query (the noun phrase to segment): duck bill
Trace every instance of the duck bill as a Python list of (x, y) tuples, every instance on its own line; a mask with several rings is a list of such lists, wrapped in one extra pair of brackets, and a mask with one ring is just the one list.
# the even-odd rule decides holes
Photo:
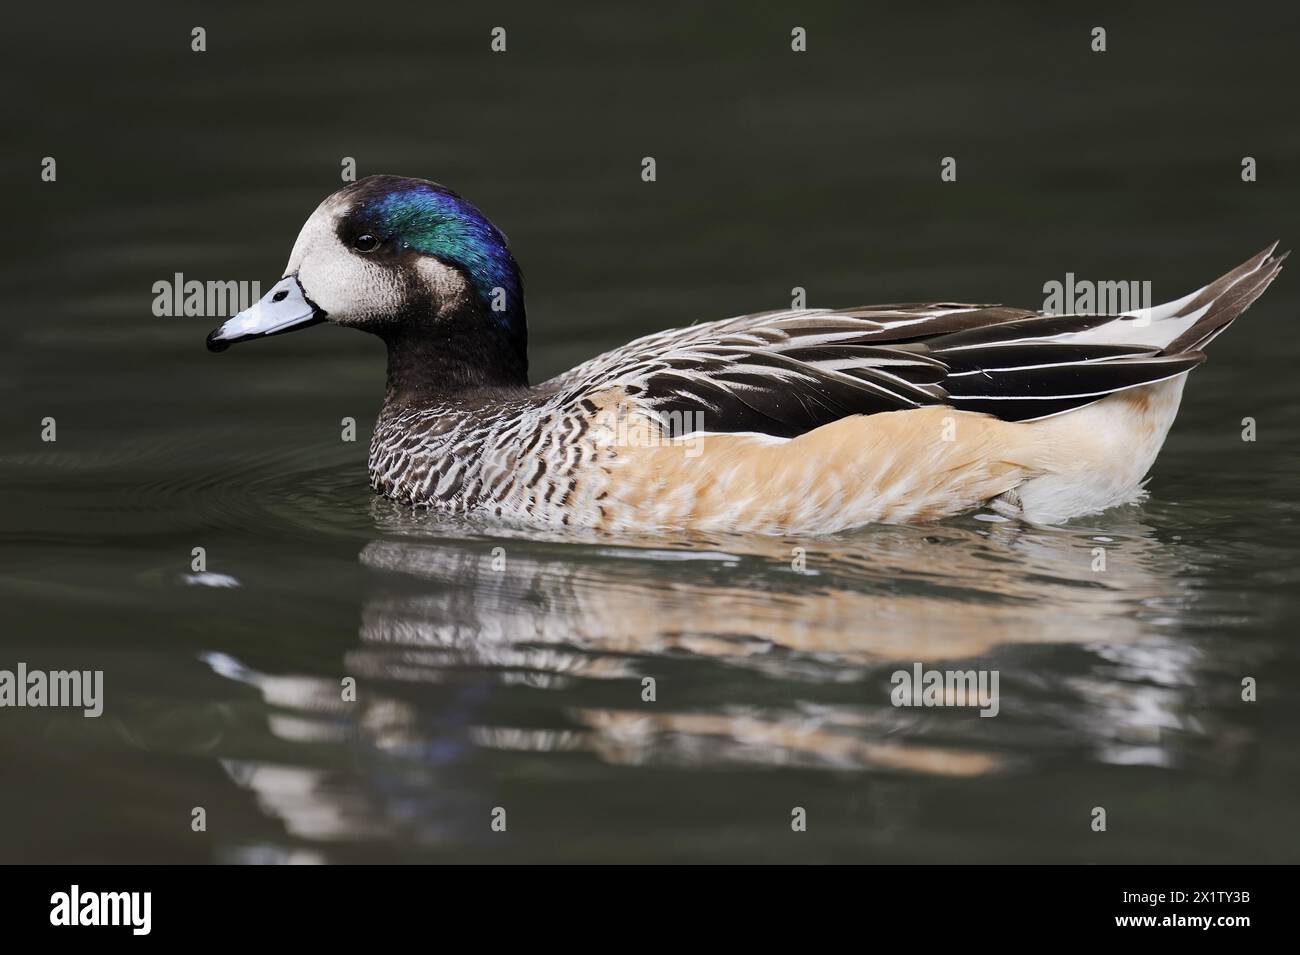
[(210, 351), (219, 352), (238, 342), (285, 333), (325, 321), (326, 313), (308, 298), (295, 273), (281, 279), (255, 304), (226, 321), (207, 337), (206, 344)]

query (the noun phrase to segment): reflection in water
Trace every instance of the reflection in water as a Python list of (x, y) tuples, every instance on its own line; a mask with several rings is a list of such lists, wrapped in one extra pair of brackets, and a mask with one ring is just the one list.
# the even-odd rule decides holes
[[(1111, 516), (1104, 529), (1043, 529), (987, 520), (921, 528), (883, 527), (823, 540), (728, 538), (585, 540), (450, 526), (375, 502), (382, 537), (366, 544), (359, 557), (374, 579), (362, 611), (359, 646), (343, 662), (360, 687), (357, 704), (343, 703), (334, 680), (256, 675), (229, 658), (210, 658), (213, 668), (258, 687), (272, 711), (270, 731), (284, 741), (344, 744), (367, 761), (363, 769), (337, 771), (229, 761), (225, 769), (298, 837), (314, 840), (396, 837), (434, 842), (477, 828), (503, 758), (597, 759), (611, 766), (707, 769), (775, 766), (956, 779), (1018, 772), (1067, 754), (1102, 763), (1164, 767), (1236, 763), (1250, 737), (1191, 706), (1205, 662), (1196, 644), (1180, 633), (1195, 597), (1180, 581), (1180, 553), (1130, 518)], [(890, 674), (918, 661), (930, 667), (1000, 671), (1000, 714), (984, 720), (975, 708), (915, 709), (890, 705)], [(655, 701), (642, 699), (646, 677), (655, 678)]]

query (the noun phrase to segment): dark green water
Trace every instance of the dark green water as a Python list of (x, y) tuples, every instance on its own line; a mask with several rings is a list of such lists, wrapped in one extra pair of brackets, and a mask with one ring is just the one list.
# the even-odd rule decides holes
[[(474, 199), (509, 235), (528, 282), (535, 380), (650, 330), (782, 306), (800, 285), (815, 306), (942, 298), (1038, 306), (1052, 278), (1150, 279), (1157, 302), (1190, 292), (1277, 238), (1296, 245), (1300, 146), (1292, 101), (1298, 14), (1206, 7), (1077, 13), (931, 7), (885, 13), (823, 5), (685, 14), (652, 8), (553, 10), (318, 3), (301, 12), (179, 3), (116, 8), (33, 5), (6, 14), (6, 224), (1, 234), (0, 667), (103, 669), (107, 702), (99, 720), (64, 710), (0, 709), (0, 861), (832, 860), (837, 861), (1297, 861), (1297, 683), (1300, 283), (1287, 271), (1196, 371), (1145, 501), (1059, 530), (959, 519), (937, 526), (869, 529), (828, 539), (577, 539), (448, 523), (371, 498), (364, 451), (382, 393), (382, 346), (337, 328), (316, 329), (210, 356), (202, 339), (219, 318), (155, 318), (152, 283), (172, 278), (275, 281), (301, 223), (354, 156), (359, 170), (436, 178)], [(890, 706), (890, 673), (913, 664), (1000, 672), (1001, 713)], [(225, 578), (190, 579), (193, 547)], [(789, 52), (791, 26), (809, 29), (809, 53)], [(489, 53), (489, 28), (507, 27), (508, 53)], [(1107, 26), (1108, 52), (1089, 52), (1089, 28)], [(958, 159), (958, 182), (938, 181), (942, 156)], [(192, 26), (207, 27), (208, 52), (189, 51)], [(1258, 182), (1240, 181), (1242, 156), (1258, 159)], [(658, 182), (640, 181), (641, 157), (657, 158)], [(41, 157), (57, 158), (57, 182), (40, 182)], [(1241, 701), (1242, 678), (1258, 680), (1258, 702)], [(807, 832), (791, 832), (791, 808), (807, 810)], [(1095, 806), (1107, 809), (1108, 832), (1090, 831)], [(507, 832), (490, 831), (493, 807), (507, 810)], [(342, 678), (357, 680), (357, 702), (340, 700)], [(339, 440), (346, 416), (359, 422), (356, 442)], [(643, 678), (656, 678), (657, 702), (641, 702)], [(192, 808), (206, 809), (207, 832), (191, 831)], [(43, 418), (57, 420), (57, 442), (41, 441)], [(810, 574), (791, 571), (800, 546)]]

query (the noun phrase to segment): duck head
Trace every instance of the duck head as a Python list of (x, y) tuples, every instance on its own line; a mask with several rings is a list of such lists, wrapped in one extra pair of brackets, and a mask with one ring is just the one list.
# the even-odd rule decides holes
[(254, 305), (225, 322), (207, 337), (207, 347), (220, 352), (235, 343), (284, 333), (327, 322), (379, 335), (388, 345), (390, 398), (458, 387), (527, 385), (527, 332), (521, 275), (503, 235), (477, 208), (451, 190), (430, 181), (390, 176), (372, 176), (347, 186), (325, 199), (306, 221), (294, 245), (283, 277)]

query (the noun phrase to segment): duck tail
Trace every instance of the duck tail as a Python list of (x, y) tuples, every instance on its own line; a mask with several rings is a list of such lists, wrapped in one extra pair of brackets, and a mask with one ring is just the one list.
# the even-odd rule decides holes
[(1168, 322), (1173, 336), (1158, 354), (1175, 355), (1199, 351), (1220, 334), (1262, 294), (1276, 277), (1289, 253), (1273, 256), (1278, 243), (1273, 244), (1233, 270), (1201, 289), (1181, 299), (1150, 310), (1153, 326)]

